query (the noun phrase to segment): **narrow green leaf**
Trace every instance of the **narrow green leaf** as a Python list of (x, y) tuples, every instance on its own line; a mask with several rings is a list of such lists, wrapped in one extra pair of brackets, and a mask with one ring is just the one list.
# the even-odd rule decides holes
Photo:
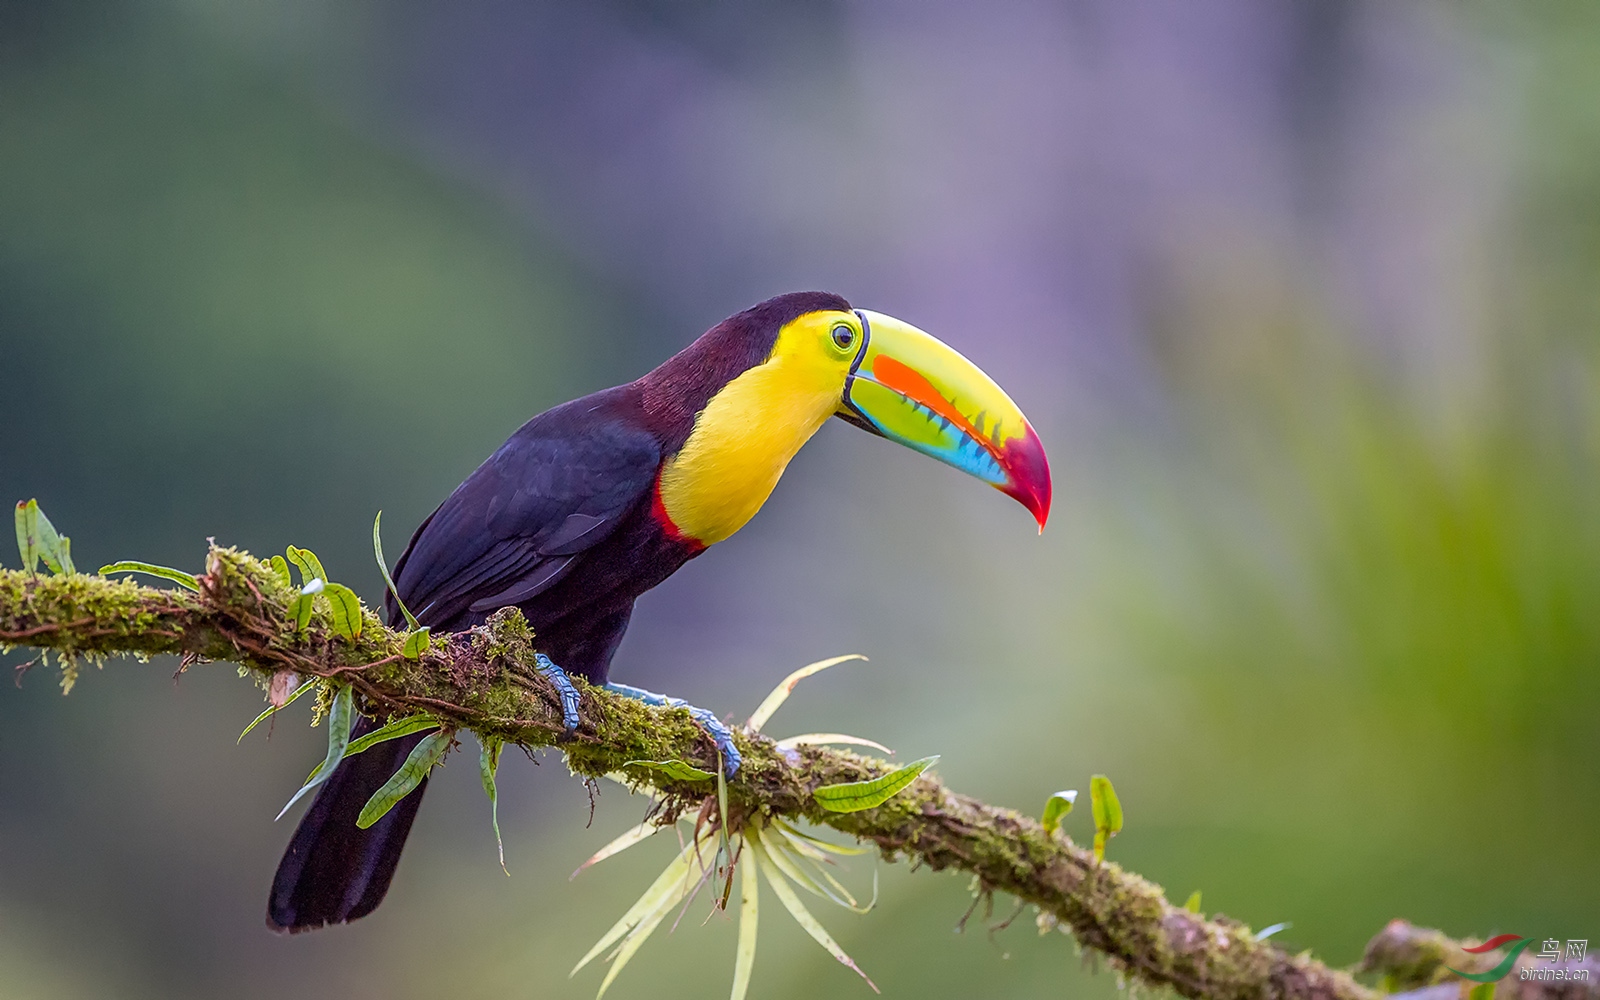
[(326, 582), (328, 578), (318, 558), (309, 550), (290, 545), (287, 549), (288, 560), (298, 568), (301, 574), (302, 584), (309, 584), (312, 579), (319, 579)]
[(616, 838), (591, 856), (569, 876), (569, 881), (575, 878), (589, 867), (634, 846), (657, 833), (663, 828), (650, 821), (645, 821)]
[(272, 570), (286, 589), (291, 588), (293, 585), (288, 563), (283, 556), (275, 555), (270, 558), (269, 563)]
[(1191, 913), (1198, 914), (1201, 912), (1202, 898), (1202, 894), (1201, 890), (1195, 890), (1190, 896), (1184, 905), (1184, 909)]
[[(668, 883), (660, 893), (660, 898), (656, 907), (627, 932), (620, 945), (609, 959), (611, 965), (603, 979), (595, 1000), (601, 1000), (612, 983), (635, 954), (669, 913), (693, 890), (696, 880), (691, 877), (688, 857), (683, 860), (681, 875), (674, 872), (675, 865), (670, 865), (663, 878), (670, 874), (675, 876), (675, 881)], [(691, 848), (697, 848), (698, 842), (692, 842)]]
[(101, 567), (97, 572), (103, 576), (115, 573), (131, 572), (154, 576), (176, 583), (189, 590), (198, 592), (199, 586), (196, 578), (192, 575), (176, 569), (138, 561), (125, 560)]
[(314, 679), (308, 679), (297, 687), (285, 700), (282, 705), (268, 708), (255, 718), (241, 733), (236, 743), (240, 743), (246, 735), (262, 722), (271, 717), (274, 713), (287, 707), (322, 681)]
[(690, 867), (703, 841), (691, 838), (646, 891), (574, 967), (569, 973), (569, 979), (619, 939), (640, 933), (649, 934), (645, 924), (653, 917), (657, 918), (673, 905), (683, 899), (692, 886)]
[(774, 893), (791, 915), (812, 938), (839, 961), (860, 975), (875, 992), (881, 992), (871, 980), (831, 937), (794, 892), (765, 850), (760, 840), (753, 835), (753, 831), (746, 831), (746, 841)]
[(66, 536), (60, 536), (59, 541), (60, 546), (58, 556), (59, 562), (62, 567), (62, 571), (67, 574), (75, 574), (76, 570), (71, 557), (71, 547), (70, 538)]
[(831, 901), (847, 908), (855, 908), (855, 899), (846, 891), (842, 897), (836, 896), (803, 870), (791, 847), (792, 842), (780, 833), (774, 833), (770, 826), (762, 835), (762, 843), (772, 861), (778, 869), (793, 882), (814, 895)]
[[(795, 880), (803, 884), (807, 879), (827, 898), (836, 904), (858, 913), (866, 913), (875, 907), (878, 893), (878, 871), (875, 863), (873, 899), (866, 907), (861, 906), (850, 891), (827, 870), (836, 863), (814, 843), (794, 832), (784, 824), (775, 821), (767, 827), (764, 842), (776, 861), (779, 854), (788, 854), (790, 862), (805, 878)], [(815, 871), (817, 878), (804, 873), (805, 864)]]
[(877, 807), (907, 787), (925, 770), (940, 759), (935, 755), (908, 764), (875, 779), (826, 786), (816, 789), (813, 794), (818, 803), (828, 811), (844, 813), (861, 811)]
[(802, 840), (814, 847), (825, 852), (843, 856), (860, 856), (872, 853), (872, 849), (865, 847), (856, 847), (836, 844), (823, 840), (804, 831), (784, 820), (774, 818), (773, 823), (778, 826), (788, 835)]
[(1091, 777), (1091, 804), (1096, 830), (1094, 844), (1096, 862), (1103, 861), (1106, 843), (1123, 828), (1123, 811), (1113, 785), (1106, 775), (1096, 774)]
[[(386, 742), (429, 729), (438, 728), (441, 724), (438, 719), (425, 713), (395, 720), (351, 742), (345, 752), (344, 757), (348, 758), (364, 751), (379, 743)], [(323, 770), (323, 763), (319, 762), (308, 776), (307, 781), (318, 776)]]
[[(716, 783), (720, 822), (718, 826), (719, 846), (719, 854), (726, 858), (730, 866), (733, 862), (733, 855), (730, 845), (730, 840), (726, 770), (722, 752), (719, 747), (717, 755)], [(733, 873), (730, 868), (728, 878), (718, 909), (725, 909), (727, 897), (731, 890)]]
[(623, 763), (625, 768), (635, 766), (655, 771), (675, 780), (684, 781), (698, 781), (713, 780), (715, 775), (678, 759), (662, 761), (634, 760)]
[(730, 1000), (744, 1000), (748, 992), (756, 950), (759, 912), (759, 882), (753, 856), (740, 866), (740, 914), (733, 982)]
[(400, 801), (413, 791), (436, 765), (442, 760), (449, 748), (452, 736), (450, 732), (441, 730), (425, 737), (411, 752), (398, 771), (372, 795), (357, 818), (356, 826), (361, 829), (369, 828), (384, 816)]
[(1044, 830), (1048, 833), (1054, 833), (1059, 827), (1062, 819), (1072, 811), (1078, 792), (1074, 790), (1063, 790), (1052, 794), (1045, 805), (1041, 821)]
[(1497, 981), (1475, 984), (1468, 992), (1468, 1000), (1494, 1000), (1496, 995)]
[(481, 744), (480, 763), (480, 777), (485, 792), (491, 804), (491, 820), (496, 839), (499, 861), (504, 872), (509, 876), (504, 857), (503, 841), (498, 823), (498, 802), (496, 776), (504, 741), (496, 737), (480, 737)]
[(431, 627), (424, 626), (407, 634), (403, 649), (403, 656), (407, 659), (416, 660), (431, 647)]
[(800, 681), (834, 665), (853, 660), (866, 660), (866, 657), (858, 654), (849, 654), (816, 662), (803, 667), (787, 676), (763, 701), (747, 722), (747, 727), (753, 732), (758, 732), (774, 713), (786, 700)]
[(15, 510), (15, 532), (23, 570), (31, 574), (35, 572), (39, 561), (39, 551), (37, 539), (37, 524), (39, 511), (36, 499), (23, 502), (17, 502)]
[(439, 718), (422, 713), (394, 720), (382, 727), (366, 734), (350, 743), (345, 755), (347, 757), (363, 752), (375, 745), (440, 726)]
[[(409, 610), (401, 598), (392, 578), (383, 553), (381, 538), (381, 521), (382, 511), (378, 510), (373, 527), (373, 543), (375, 557), (389, 594), (392, 594), (411, 630), (417, 630), (419, 626), (418, 620)], [(408, 658), (417, 658), (408, 654)]]
[(321, 770), (305, 783), (281, 810), (276, 819), (280, 819), (293, 805), (309, 791), (324, 781), (331, 774), (345, 754), (350, 741), (349, 737), (354, 714), (352, 689), (348, 686), (342, 686), (336, 692), (330, 709), (328, 721), (328, 750)]
[(894, 751), (882, 744), (871, 740), (842, 733), (811, 733), (788, 737), (777, 741), (777, 747), (786, 749), (806, 745), (856, 745), (870, 747), (892, 756)]
[(361, 603), (357, 595), (349, 587), (332, 582), (325, 584), (324, 591), (330, 602), (332, 625), (335, 633), (345, 639), (353, 640), (360, 637), (363, 624), (363, 619)]

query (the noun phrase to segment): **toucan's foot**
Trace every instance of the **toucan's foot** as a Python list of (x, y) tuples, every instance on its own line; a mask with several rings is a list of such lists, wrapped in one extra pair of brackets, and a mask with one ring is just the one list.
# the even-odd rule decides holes
[(605, 684), (606, 690), (658, 707), (683, 708), (711, 735), (721, 755), (726, 776), (730, 778), (736, 774), (741, 764), (741, 756), (734, 745), (732, 731), (712, 711), (691, 705), (682, 699), (666, 696), (628, 685), (616, 683)]
[(535, 658), (537, 671), (550, 680), (556, 689), (561, 701), (563, 720), (563, 728), (569, 733), (576, 729), (579, 723), (579, 694), (565, 671), (542, 653), (536, 653)]

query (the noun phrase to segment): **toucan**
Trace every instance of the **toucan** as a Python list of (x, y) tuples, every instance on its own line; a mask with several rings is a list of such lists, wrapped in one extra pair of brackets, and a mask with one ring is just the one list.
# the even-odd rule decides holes
[[(687, 708), (712, 736), (731, 775), (740, 765), (730, 730), (711, 712), (631, 686), (609, 683), (609, 669), (637, 599), (707, 548), (733, 535), (760, 509), (798, 449), (832, 416), (963, 470), (1022, 502), (1043, 530), (1051, 503), (1051, 476), (1040, 440), (1019, 408), (997, 384), (958, 352), (908, 323), (853, 306), (835, 293), (799, 292), (770, 298), (719, 323), (647, 375), (546, 410), (523, 425), (418, 527), (394, 570), (395, 592), (385, 594), (389, 622), (401, 625), (400, 601), (437, 632), (468, 629), (503, 607), (517, 606), (534, 630), (540, 668), (561, 693), (566, 727), (577, 725), (578, 698), (569, 674), (647, 702)], [(276, 931), (298, 932), (364, 917), (384, 899), (422, 796), (421, 786), (365, 831), (355, 822), (366, 801), (402, 764), (422, 735), (382, 743), (339, 764), (296, 829), (277, 870), (269, 899), (267, 924)]]

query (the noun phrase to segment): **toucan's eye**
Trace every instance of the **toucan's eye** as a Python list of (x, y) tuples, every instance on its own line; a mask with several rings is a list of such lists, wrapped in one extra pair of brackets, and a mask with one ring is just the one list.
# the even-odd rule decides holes
[(855, 331), (847, 325), (841, 324), (834, 327), (831, 332), (832, 338), (836, 346), (842, 350), (846, 350), (852, 347), (856, 336)]

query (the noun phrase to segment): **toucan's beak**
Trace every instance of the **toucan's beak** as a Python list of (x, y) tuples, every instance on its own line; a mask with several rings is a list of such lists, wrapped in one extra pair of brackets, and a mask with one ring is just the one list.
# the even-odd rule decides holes
[(1051, 503), (1051, 484), (1047, 458), (1036, 434), (1014, 402), (992, 379), (958, 352), (923, 331), (894, 318), (867, 310), (857, 310), (865, 334), (846, 382), (838, 415), (859, 427), (902, 444), (980, 478), (1021, 502), (1036, 518), (1042, 532)]

